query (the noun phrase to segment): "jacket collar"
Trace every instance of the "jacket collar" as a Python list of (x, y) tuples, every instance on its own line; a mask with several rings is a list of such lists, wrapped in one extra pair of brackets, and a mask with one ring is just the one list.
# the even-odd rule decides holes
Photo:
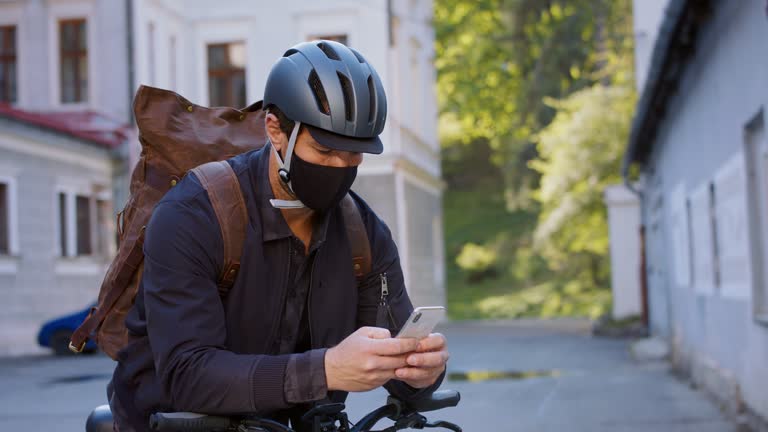
[[(260, 223), (263, 242), (273, 241), (294, 236), (280, 210), (275, 208), (271, 204), (269, 200), (275, 198), (269, 180), (269, 167), (271, 152), (270, 144), (267, 144), (263, 149), (251, 153), (248, 160), (250, 175), (251, 187), (254, 192), (255, 204), (258, 215), (258, 222), (251, 216), (251, 223), (255, 226)], [(310, 249), (314, 249), (325, 241), (331, 215), (337, 212), (337, 208), (325, 213), (318, 224), (314, 228)]]

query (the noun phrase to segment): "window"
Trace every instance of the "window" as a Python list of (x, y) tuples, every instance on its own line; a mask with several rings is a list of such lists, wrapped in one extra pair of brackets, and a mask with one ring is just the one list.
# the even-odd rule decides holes
[(82, 196), (76, 196), (76, 222), (77, 244), (76, 255), (80, 256), (85, 255), (91, 255), (93, 252), (91, 230), (92, 232), (91, 215), (91, 201), (88, 197)]
[(88, 67), (87, 44), (87, 28), (85, 19), (74, 19), (72, 20), (64, 20), (59, 22), (60, 76), (61, 103), (75, 103), (88, 101)]
[(752, 273), (749, 232), (748, 209), (745, 156), (742, 152), (737, 152), (717, 169), (714, 175), (714, 192), (713, 201), (715, 221), (715, 250), (717, 261), (717, 272), (716, 285), (722, 297), (737, 300), (745, 300), (750, 297), (751, 277)]
[(745, 133), (745, 140), (747, 155), (747, 170), (750, 196), (755, 198), (749, 200), (750, 210), (751, 231), (749, 236), (752, 241), (753, 266), (755, 273), (753, 280), (753, 306), (756, 319), (768, 325), (768, 269), (765, 265), (768, 261), (768, 224), (766, 220), (768, 213), (768, 145), (766, 138), (762, 110), (758, 115), (747, 127)]
[(674, 259), (675, 279), (676, 284), (681, 287), (686, 287), (690, 286), (690, 258), (689, 219), (688, 202), (686, 196), (686, 189), (684, 183), (678, 183), (672, 190), (669, 197), (670, 205), (670, 229), (672, 244), (672, 251)]
[(225, 44), (212, 44), (208, 46), (209, 105), (214, 106), (244, 107), (246, 97), (245, 74), (245, 44), (240, 42)]
[[(112, 212), (112, 204), (110, 199), (97, 192), (93, 195), (75, 193), (71, 191), (60, 191), (57, 196), (59, 223), (59, 252), (61, 257), (94, 256), (111, 256), (115, 248), (112, 237), (113, 228), (111, 224)], [(93, 190), (103, 189), (103, 187), (97, 187)]]
[(64, 193), (59, 193), (58, 196), (59, 229), (60, 253), (61, 256), (68, 256), (68, 239), (67, 234), (69, 230), (68, 228), (67, 205), (67, 195)]
[(691, 247), (692, 282), (697, 294), (706, 296), (714, 294), (717, 279), (716, 264), (718, 260), (716, 255), (715, 238), (715, 223), (713, 201), (713, 189), (712, 184), (708, 182), (694, 189), (688, 197), (689, 222)]
[(709, 204), (708, 217), (710, 222), (712, 239), (713, 245), (712, 249), (713, 253), (713, 266), (714, 276), (713, 281), (714, 287), (720, 288), (721, 284), (720, 263), (719, 249), (717, 241), (718, 237), (716, 209), (717, 199), (714, 182), (709, 184)]
[(10, 254), (10, 230), (9, 217), (10, 203), (8, 185), (0, 182), (0, 255), (6, 255)]
[(17, 98), (17, 73), (16, 66), (17, 62), (16, 45), (16, 30), (15, 26), (0, 26), (0, 102), (11, 103), (16, 102)]

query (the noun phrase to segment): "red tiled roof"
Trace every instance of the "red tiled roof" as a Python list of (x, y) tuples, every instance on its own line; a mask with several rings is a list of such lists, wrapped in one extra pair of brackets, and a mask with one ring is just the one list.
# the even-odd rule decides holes
[(35, 112), (18, 109), (8, 104), (0, 103), (0, 116), (64, 134), (96, 144), (109, 149), (114, 149), (123, 143), (127, 136), (128, 125), (119, 122), (101, 113), (93, 111), (43, 112)]

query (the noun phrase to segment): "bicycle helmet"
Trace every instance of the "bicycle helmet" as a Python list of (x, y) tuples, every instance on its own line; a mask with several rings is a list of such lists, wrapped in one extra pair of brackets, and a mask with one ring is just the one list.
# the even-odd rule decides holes
[(386, 96), (381, 80), (373, 67), (359, 52), (335, 41), (317, 40), (298, 44), (288, 50), (273, 66), (268, 77), (264, 94), (264, 107), (275, 105), (291, 120), (305, 125), (313, 138), (326, 147), (344, 151), (380, 154), (383, 150), (382, 142), (378, 136), (384, 128), (387, 111)]

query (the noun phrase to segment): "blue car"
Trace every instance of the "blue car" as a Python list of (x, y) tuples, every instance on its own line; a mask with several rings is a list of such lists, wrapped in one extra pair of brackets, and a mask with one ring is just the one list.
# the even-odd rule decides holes
[[(91, 308), (96, 306), (96, 303), (92, 303), (82, 310), (77, 312), (53, 319), (43, 324), (38, 334), (38, 344), (44, 347), (52, 348), (56, 355), (69, 355), (74, 353), (69, 349), (70, 338), (75, 329), (85, 320)], [(93, 353), (97, 351), (97, 346), (93, 340), (89, 340), (86, 344), (83, 351), (85, 353)]]

